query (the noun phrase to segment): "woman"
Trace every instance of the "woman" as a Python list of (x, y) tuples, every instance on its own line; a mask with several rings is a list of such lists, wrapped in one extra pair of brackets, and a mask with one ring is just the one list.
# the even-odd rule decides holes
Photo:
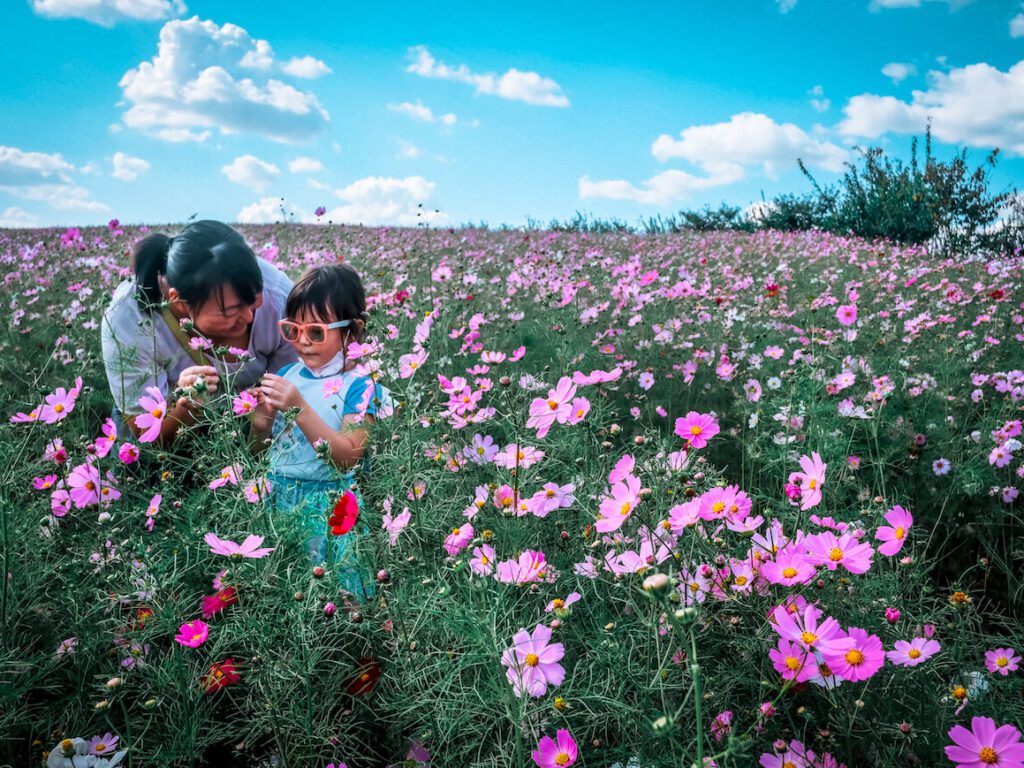
[[(298, 359), (293, 346), (281, 338), (277, 327), (293, 282), (279, 269), (255, 255), (237, 231), (217, 221), (200, 221), (190, 224), (173, 237), (153, 233), (135, 245), (132, 258), (134, 278), (119, 285), (101, 323), (103, 361), (114, 403), (114, 421), (129, 428), (136, 438), (141, 432), (134, 419), (145, 410), (138, 403), (148, 387), (156, 387), (167, 397), (174, 388), (192, 387), (200, 377), (205, 380), (207, 391), (214, 394), (219, 388), (237, 391), (255, 385), (266, 371), (274, 372)], [(165, 444), (172, 442), (181, 427), (195, 423), (201, 402), (182, 396), (165, 415), (158, 441)], [(209, 350), (193, 349), (188, 340), (200, 335), (216, 346), (230, 347), (233, 353), (212, 357)], [(192, 322), (187, 334), (180, 323), (184, 320)]]

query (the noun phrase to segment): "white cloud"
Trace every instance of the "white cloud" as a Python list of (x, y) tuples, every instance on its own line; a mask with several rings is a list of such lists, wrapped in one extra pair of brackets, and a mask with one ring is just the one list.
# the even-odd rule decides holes
[(25, 228), (32, 227), (38, 224), (39, 220), (35, 215), (29, 213), (18, 207), (9, 207), (0, 214), (0, 228)]
[(275, 182), (280, 175), (280, 170), (274, 165), (247, 154), (235, 158), (233, 162), (222, 167), (222, 171), (227, 178), (233, 182), (250, 188), (258, 192), (262, 191)]
[(272, 49), (266, 41), (253, 39), (244, 29), (230, 23), (219, 26), (211, 21), (201, 21), (197, 16), (190, 19), (169, 21), (161, 30), (157, 55), (125, 73), (119, 84), (129, 107), (123, 116), (124, 124), (168, 141), (205, 141), (215, 128), (223, 134), (252, 132), (283, 143), (309, 139), (324, 130), (331, 118), (312, 92), (300, 90), (266, 74), (274, 64)]
[(915, 65), (908, 63), (892, 62), (884, 66), (881, 71), (884, 76), (891, 78), (894, 84), (899, 84), (903, 79), (916, 74), (917, 70)]
[(282, 70), (286, 73), (294, 77), (309, 79), (314, 79), (332, 73), (332, 70), (323, 62), (311, 56), (294, 57), (282, 66)]
[(67, 172), (75, 170), (73, 166), (64, 160), (61, 155), (30, 151), (26, 152), (17, 148), (0, 145), (0, 184), (24, 184), (56, 177), (63, 181), (70, 181)]
[(435, 211), (427, 205), (437, 185), (419, 176), (401, 178), (367, 177), (335, 191), (335, 196), (344, 201), (342, 205), (328, 211), (324, 218), (335, 222), (371, 225), (391, 224), (405, 226), (414, 226), (421, 223), (443, 224), (448, 222), (447, 214)]
[(111, 27), (118, 22), (127, 21), (159, 21), (177, 16), (186, 12), (187, 8), (182, 0), (31, 0), (32, 9), (39, 15), (51, 18), (73, 18), (82, 19), (106, 27)]
[(844, 110), (846, 117), (838, 126), (840, 133), (849, 136), (875, 138), (885, 133), (916, 133), (924, 130), (928, 118), (932, 118), (932, 133), (935, 138), (946, 143), (986, 148), (998, 147), (1014, 155), (1024, 155), (1024, 61), (1020, 61), (1004, 72), (986, 63), (975, 64), (945, 72), (933, 71), (928, 73), (929, 90), (914, 90), (910, 101), (871, 94), (864, 94), (851, 98)]
[(242, 208), (237, 216), (237, 223), (246, 224), (256, 224), (275, 223), (294, 220), (301, 222), (308, 222), (313, 220), (309, 214), (296, 206), (278, 197), (264, 197), (256, 202)]
[(299, 156), (288, 163), (288, 168), (291, 173), (312, 173), (321, 171), (325, 168), (318, 159)]
[(474, 86), (478, 94), (494, 95), (504, 99), (521, 101), (535, 105), (557, 107), (569, 107), (570, 103), (557, 82), (534, 72), (511, 68), (501, 75), (490, 73), (475, 73), (465, 66), (451, 67), (435, 59), (425, 46), (416, 46), (408, 50), (413, 60), (407, 67), (405, 71), (425, 77), (456, 81)]
[[(881, 10), (903, 8), (919, 8), (922, 4), (922, 0), (871, 0), (869, 6), (869, 10), (873, 12), (877, 12)], [(975, 1), (973, 0), (927, 0), (944, 2), (949, 5), (951, 10), (956, 10)]]
[(661, 162), (677, 157), (709, 170), (720, 164), (761, 165), (769, 175), (774, 175), (780, 167), (795, 167), (797, 158), (801, 158), (809, 165), (831, 171), (841, 171), (848, 154), (847, 150), (827, 141), (817, 139), (792, 123), (779, 124), (765, 114), (745, 112), (733, 116), (729, 122), (689, 127), (682, 131), (679, 140), (663, 133), (652, 144), (652, 154)]
[(680, 170), (669, 170), (662, 172), (643, 182), (641, 189), (626, 180), (613, 180), (591, 181), (588, 175), (579, 179), (578, 190), (581, 199), (598, 198), (617, 200), (630, 200), (639, 203), (662, 206), (686, 199), (695, 193), (737, 182), (743, 178), (744, 172), (740, 166), (732, 165), (722, 165), (708, 177), (699, 177)]
[(1017, 38), (1024, 37), (1024, 13), (1018, 13), (1009, 21), (1009, 33), (1012, 38)]
[(127, 181), (133, 181), (142, 173), (147, 172), (150, 168), (150, 164), (143, 159), (128, 156), (121, 152), (116, 152), (112, 158), (113, 168), (112, 177)]
[(399, 152), (399, 157), (407, 159), (414, 159), (420, 156), (420, 149), (412, 143), (399, 139), (399, 143), (400, 147)]
[(815, 111), (820, 112), (825, 112), (831, 107), (831, 101), (824, 97), (824, 88), (820, 85), (815, 85), (807, 94), (812, 97), (810, 102)]
[(797, 4), (797, 0), (776, 0), (780, 13), (785, 14), (791, 11)]
[(448, 113), (441, 115), (435, 115), (431, 109), (417, 100), (416, 102), (388, 103), (387, 108), (391, 111), (404, 115), (416, 121), (431, 123), (439, 122), (448, 127), (454, 126), (458, 121), (457, 116), (453, 113)]
[(93, 199), (90, 191), (82, 187), (69, 183), (55, 184), (49, 183), (16, 186), (12, 185), (0, 185), (0, 194), (6, 194), (20, 199), (47, 203), (50, 207), (56, 210), (65, 210), (99, 212), (105, 212), (110, 210), (108, 206)]

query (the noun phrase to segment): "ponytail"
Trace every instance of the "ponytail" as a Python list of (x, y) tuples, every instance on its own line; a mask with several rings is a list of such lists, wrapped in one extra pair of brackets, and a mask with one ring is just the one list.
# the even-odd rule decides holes
[(163, 299), (158, 280), (159, 275), (166, 273), (169, 251), (173, 240), (163, 234), (152, 234), (136, 244), (133, 250), (132, 261), (136, 285), (136, 299), (141, 311), (147, 312), (161, 303)]

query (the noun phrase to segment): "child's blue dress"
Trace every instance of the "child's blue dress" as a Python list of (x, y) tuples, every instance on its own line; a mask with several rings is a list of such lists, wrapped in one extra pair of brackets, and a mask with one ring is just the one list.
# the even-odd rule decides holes
[[(366, 566), (356, 561), (354, 537), (369, 534), (369, 528), (361, 522), (345, 535), (335, 536), (329, 532), (327, 523), (334, 506), (332, 499), (349, 489), (356, 495), (361, 510), (363, 503), (356, 483), (354, 469), (342, 470), (321, 460), (299, 427), (294, 423), (286, 429), (283, 415), (278, 413), (274, 421), (269, 455), (271, 492), (277, 508), (294, 516), (306, 530), (308, 555), (315, 564), (328, 564), (328, 540), (331, 544), (330, 565), (336, 573), (340, 586), (360, 599), (370, 599), (375, 593), (375, 581)], [(389, 391), (368, 377), (349, 371), (331, 376), (317, 377), (300, 361), (283, 368), (277, 373), (295, 385), (305, 400), (332, 429), (340, 430), (344, 416), (360, 412), (376, 417), (379, 408), (391, 408)]]

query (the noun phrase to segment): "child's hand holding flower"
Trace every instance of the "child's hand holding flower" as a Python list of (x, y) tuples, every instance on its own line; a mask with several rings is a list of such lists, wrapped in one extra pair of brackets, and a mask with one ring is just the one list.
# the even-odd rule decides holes
[(266, 373), (262, 378), (260, 388), (263, 400), (275, 411), (284, 412), (294, 408), (307, 409), (308, 405), (293, 383), (278, 375)]

